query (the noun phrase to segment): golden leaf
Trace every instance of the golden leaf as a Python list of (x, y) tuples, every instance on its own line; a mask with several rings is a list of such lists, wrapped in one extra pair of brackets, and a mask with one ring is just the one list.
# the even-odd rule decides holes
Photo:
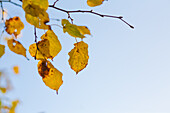
[(49, 22), (49, 17), (47, 12), (46, 11), (48, 8), (48, 0), (23, 0), (23, 4), (22, 6), (25, 12), (25, 15), (27, 22), (36, 27), (42, 29), (50, 29), (50, 26), (45, 24), (48, 22)]
[(7, 42), (9, 49), (15, 53), (18, 54), (25, 56), (27, 59), (26, 54), (26, 50), (20, 42), (13, 39), (9, 39)]
[(20, 19), (19, 17), (12, 17), (14, 18), (10, 18), (8, 21), (7, 19), (5, 23), (6, 31), (7, 33), (11, 35), (12, 34), (14, 34), (16, 38), (18, 34), (19, 35), (21, 31), (24, 27), (24, 25)]
[(48, 30), (45, 34), (41, 36), (41, 39), (48, 39), (49, 41), (50, 47), (49, 48), (49, 52), (53, 59), (60, 51), (61, 51), (62, 47), (59, 40), (58, 39), (58, 38), (52, 30)]
[(38, 71), (43, 80), (43, 81), (46, 85), (47, 86), (52, 89), (53, 89), (54, 91), (55, 89), (58, 94), (58, 90), (63, 83), (62, 76), (63, 74), (59, 71), (48, 61), (44, 60), (40, 60), (38, 63), (37, 68), (38, 66)]
[(87, 2), (88, 6), (93, 7), (98, 6), (102, 4), (104, 0), (87, 0)]
[(0, 44), (0, 58), (4, 55), (5, 51), (5, 46)]
[[(46, 39), (43, 40), (38, 42), (37, 44), (35, 43), (31, 45), (30, 44), (29, 51), (31, 56), (36, 58), (38, 60), (47, 59), (48, 58), (52, 58), (52, 56), (50, 54), (49, 49), (50, 45), (48, 40)], [(38, 45), (38, 49), (37, 47)]]
[(76, 73), (77, 74), (87, 66), (89, 57), (88, 54), (88, 44), (84, 43), (86, 42), (80, 41), (82, 42), (75, 43), (74, 46), (75, 46), (68, 54), (70, 57), (68, 61), (69, 61), (69, 64), (71, 67)]
[(84, 34), (85, 35), (86, 34), (90, 34), (90, 33), (89, 29), (85, 26), (79, 26), (72, 24), (67, 20), (66, 19), (62, 19), (63, 32), (65, 33), (66, 32), (70, 35), (76, 38), (85, 38)]
[(8, 88), (2, 87), (0, 87), (0, 89), (2, 93), (6, 93), (7, 89)]
[(19, 66), (15, 66), (14, 65), (13, 70), (15, 74), (19, 74)]

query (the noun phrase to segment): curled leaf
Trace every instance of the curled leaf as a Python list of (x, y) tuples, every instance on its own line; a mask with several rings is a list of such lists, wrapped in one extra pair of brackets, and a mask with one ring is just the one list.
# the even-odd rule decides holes
[(102, 4), (104, 0), (87, 0), (87, 2), (88, 6), (93, 7), (98, 6)]
[(73, 37), (78, 38), (84, 38), (86, 37), (83, 35), (88, 34), (90, 35), (90, 30), (85, 26), (79, 26), (72, 24), (67, 20), (66, 19), (62, 19), (63, 32), (65, 33), (66, 32)]
[(20, 42), (13, 39), (9, 39), (8, 41), (7, 39), (7, 43), (10, 50), (17, 54), (25, 56), (27, 59), (26, 54), (26, 50)]
[(86, 42), (80, 41), (82, 42), (75, 43), (74, 46), (75, 46), (68, 54), (70, 57), (68, 61), (69, 61), (69, 65), (71, 66), (71, 70), (72, 68), (76, 73), (77, 74), (87, 66), (89, 57), (88, 54), (88, 44), (84, 43)]
[(0, 44), (0, 58), (4, 55), (5, 51), (5, 46)]
[(8, 21), (7, 19), (5, 23), (6, 31), (7, 33), (11, 35), (12, 34), (14, 34), (16, 38), (20, 33), (23, 28), (24, 28), (24, 24), (22, 22), (19, 17), (12, 17), (14, 18), (10, 18)]
[(40, 60), (38, 63), (37, 68), (38, 66), (38, 71), (43, 80), (43, 81), (46, 85), (47, 86), (52, 89), (53, 89), (54, 91), (55, 89), (58, 94), (58, 90), (63, 83), (62, 76), (63, 74), (58, 70), (48, 61), (44, 60)]

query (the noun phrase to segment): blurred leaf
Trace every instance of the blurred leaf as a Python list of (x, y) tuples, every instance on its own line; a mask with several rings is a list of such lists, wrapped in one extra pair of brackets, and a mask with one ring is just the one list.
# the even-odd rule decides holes
[(87, 66), (89, 57), (88, 54), (88, 44), (84, 43), (86, 42), (80, 41), (82, 42), (75, 43), (74, 46), (75, 46), (74, 49), (71, 50), (68, 54), (70, 57), (68, 61), (69, 61), (69, 64), (71, 67), (76, 73), (77, 74)]
[(16, 100), (12, 102), (12, 105), (9, 111), (9, 113), (15, 113), (15, 110), (18, 104), (19, 104), (19, 100)]
[(14, 65), (13, 70), (15, 74), (19, 74), (19, 66), (15, 66)]
[(7, 42), (9, 49), (15, 53), (18, 54), (22, 55), (26, 57), (26, 50), (20, 42), (13, 39), (9, 39)]
[(87, 2), (88, 6), (93, 7), (98, 6), (102, 4), (104, 0), (87, 0)]
[(0, 44), (0, 58), (4, 55), (5, 51), (5, 46)]
[(38, 71), (43, 80), (46, 85), (47, 86), (52, 89), (53, 89), (54, 91), (55, 89), (58, 94), (58, 90), (63, 83), (62, 76), (63, 74), (59, 71), (48, 61), (44, 60), (40, 60), (38, 63), (37, 68), (38, 66)]
[(14, 34), (16, 38), (20, 33), (23, 28), (24, 28), (24, 24), (22, 22), (19, 17), (12, 17), (14, 18), (10, 18), (8, 21), (7, 19), (5, 23), (6, 31), (7, 33), (11, 35), (12, 34)]
[(6, 93), (7, 89), (8, 88), (2, 87), (0, 87), (0, 89), (2, 93)]

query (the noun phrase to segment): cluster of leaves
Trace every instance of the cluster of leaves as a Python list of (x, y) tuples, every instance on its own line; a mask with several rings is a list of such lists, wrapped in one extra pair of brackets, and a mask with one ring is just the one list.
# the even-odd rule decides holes
[[(8, 76), (5, 72), (1, 71), (0, 72), (0, 96), (1, 94), (0, 99), (0, 113), (15, 113), (15, 110), (18, 104), (19, 104), (19, 100), (12, 100), (9, 98), (8, 98), (6, 94), (10, 92), (11, 92), (12, 86), (12, 85)], [(13, 70), (15, 74), (19, 74), (19, 68), (18, 66), (14, 66), (13, 69)]]
[[(47, 86), (54, 90), (58, 93), (58, 90), (63, 83), (62, 77), (63, 75), (59, 70), (54, 67), (50, 61), (51, 60), (58, 55), (62, 48), (62, 46), (57, 36), (54, 32), (51, 27), (48, 23), (50, 21), (49, 16), (47, 12), (48, 7), (52, 7), (53, 8), (64, 12), (68, 14), (68, 18), (72, 21), (70, 22), (66, 19), (62, 19), (61, 22), (62, 28), (64, 33), (68, 33), (71, 36), (75, 38), (76, 42), (73, 49), (68, 53), (69, 57), (68, 61), (70, 66), (72, 70), (74, 70), (77, 74), (87, 66), (89, 57), (88, 52), (88, 44), (83, 41), (83, 39), (87, 37), (84, 35), (91, 35), (90, 30), (85, 26), (80, 26), (73, 24), (73, 20), (70, 16), (70, 13), (82, 12), (83, 13), (89, 13), (97, 15), (103, 17), (108, 17), (115, 18), (119, 19), (128, 25), (132, 28), (134, 27), (132, 26), (122, 19), (124, 17), (119, 17), (106, 15), (102, 15), (98, 13), (92, 11), (84, 11), (80, 10), (74, 11), (69, 11), (55, 7), (55, 5), (58, 0), (55, 1), (53, 5), (49, 5), (48, 0), (19, 0), (22, 1), (22, 8), (25, 12), (25, 17), (28, 23), (34, 26), (35, 43), (31, 44), (29, 47), (29, 52), (31, 56), (35, 58), (35, 60), (39, 60), (37, 67), (38, 67), (38, 71), (44, 82)], [(5, 28), (6, 32), (12, 36), (12, 38), (9, 38), (7, 41), (8, 46), (10, 50), (17, 54), (22, 55), (28, 59), (26, 55), (26, 50), (24, 46), (19, 42), (17, 38), (21, 31), (24, 27), (24, 25), (21, 20), (20, 17), (14, 17), (5, 21)], [(87, 5), (91, 7), (93, 7), (98, 6), (102, 4), (104, 0), (87, 0)], [(36, 29), (41, 29), (46, 30), (46, 33), (44, 34), (40, 37), (40, 41), (37, 41)], [(2, 57), (5, 52), (5, 46), (0, 44), (0, 57)], [(77, 38), (78, 38), (82, 39), (78, 43)], [(14, 3), (9, 0), (9, 2)], [(2, 1), (1, 4), (2, 6)]]

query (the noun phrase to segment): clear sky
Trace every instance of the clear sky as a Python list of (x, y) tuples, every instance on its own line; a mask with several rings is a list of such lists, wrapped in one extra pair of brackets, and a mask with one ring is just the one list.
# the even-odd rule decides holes
[[(55, 5), (61, 8), (73, 10), (80, 9), (94, 10), (103, 14), (107, 14), (121, 16), (131, 24), (135, 26), (135, 30), (131, 29), (126, 25), (117, 19), (105, 18), (101, 18), (97, 16), (88, 14), (73, 14), (74, 23), (78, 25), (86, 25), (91, 31), (92, 35), (83, 40), (89, 45), (89, 55), (90, 57), (88, 66), (77, 75), (75, 73), (70, 67), (68, 63), (68, 52), (72, 49), (75, 42), (74, 38), (62, 33), (62, 29), (54, 25), (52, 28), (58, 37), (62, 45), (62, 50), (54, 60), (52, 64), (63, 73), (63, 85), (60, 87), (58, 95), (44, 84), (37, 71), (37, 62), (29, 54), (29, 52), (26, 53), (30, 60), (28, 61), (22, 56), (17, 55), (10, 51), (6, 46), (6, 53), (0, 60), (0, 69), (6, 69), (10, 70), (14, 65), (20, 65), (20, 75), (15, 76), (12, 71), (7, 71), (15, 88), (7, 95), (12, 99), (19, 99), (21, 102), (17, 109), (17, 113), (87, 113), (170, 113), (170, 31), (170, 0), (114, 0), (104, 1), (103, 5), (93, 8), (88, 7), (85, 0), (61, 0)], [(18, 15), (24, 23), (25, 27), (22, 31), (22, 37), (18, 40), (28, 49), (30, 44), (34, 43), (33, 27), (27, 23), (24, 17), (24, 11), (20, 8), (6, 2), (4, 5), (11, 17)], [(51, 18), (62, 19), (67, 18), (67, 14), (49, 8), (48, 10)], [(54, 24), (60, 24), (60, 21), (50, 21)], [(44, 32), (43, 30), (39, 30), (39, 38)], [(50, 0), (51, 5), (54, 1)]]

